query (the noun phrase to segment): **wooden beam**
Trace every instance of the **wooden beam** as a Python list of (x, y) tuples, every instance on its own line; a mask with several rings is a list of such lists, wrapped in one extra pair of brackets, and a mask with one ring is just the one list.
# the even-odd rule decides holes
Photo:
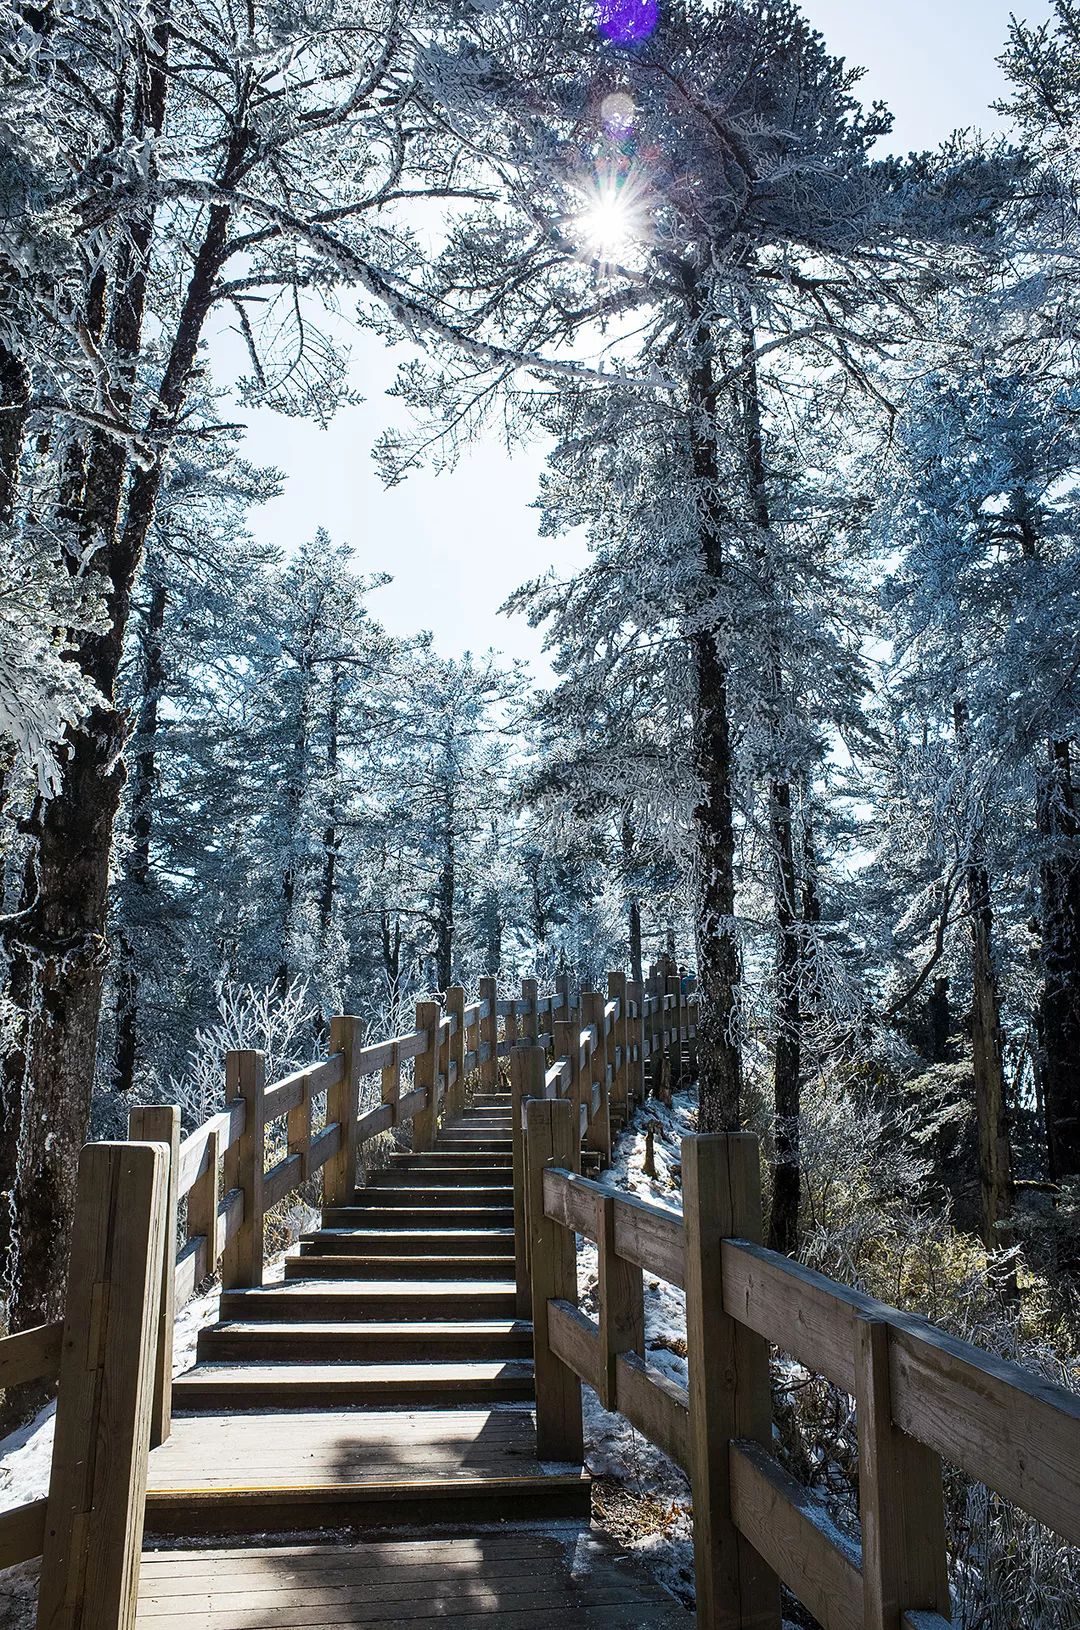
[(449, 1046), (449, 1058), (451, 1067), (456, 1067), (456, 1076), (447, 1101), (447, 1114), (456, 1116), (462, 1113), (466, 1104), (465, 1072), (466, 1030), (464, 1017), (465, 1007), (465, 990), (459, 985), (452, 985), (447, 989), (445, 1012), (454, 1021)]
[(600, 1383), (597, 1389), (603, 1407), (609, 1411), (617, 1408), (617, 1360), (619, 1355), (632, 1352), (644, 1356), (644, 1305), (642, 1268), (617, 1254), (616, 1242), (617, 1199), (608, 1192), (595, 1198), (595, 1225), (598, 1248), (598, 1315), (601, 1362)]
[(337, 1122), (342, 1128), (338, 1151), (323, 1167), (323, 1197), (325, 1205), (338, 1206), (352, 1203), (357, 1181), (360, 1056), (362, 1049), (362, 1022), (357, 1016), (337, 1016), (331, 1019), (330, 1040), (331, 1050), (342, 1057), (341, 1079), (327, 1090), (326, 1124)]
[(480, 1067), (480, 1081), (482, 1092), (495, 1093), (498, 1083), (498, 1020), (497, 981), (495, 977), (486, 976), (479, 979), (479, 993), (481, 1010), (488, 1009), (480, 1024), (478, 1051), (483, 1055), (483, 1049), (486, 1044), (491, 1051)]
[[(741, 1536), (799, 1599), (824, 1630), (863, 1630), (863, 1599), (858, 1546), (843, 1539), (822, 1506), (756, 1442), (733, 1442), (729, 1447), (732, 1514)], [(742, 1621), (748, 1624), (763, 1622), (752, 1618)]]
[(544, 1216), (543, 1175), (548, 1164), (567, 1165), (578, 1143), (574, 1107), (566, 1100), (530, 1099), (526, 1107), (527, 1216), (533, 1309), (537, 1458), (581, 1465), (584, 1456), (580, 1381), (551, 1348), (548, 1336), (547, 1304), (551, 1299), (577, 1303), (575, 1240), (573, 1234)]
[(39, 1591), (37, 1630), (130, 1630), (134, 1626), (142, 1541), (168, 1199), (168, 1148), (157, 1143), (88, 1144), (80, 1155), (52, 1465)]
[(56, 1321), (0, 1338), (0, 1390), (5, 1391), (32, 1381), (55, 1382), (59, 1371), (63, 1325), (62, 1321)]
[(901, 1615), (908, 1608), (949, 1614), (950, 1605), (941, 1458), (893, 1426), (890, 1379), (890, 1329), (885, 1321), (860, 1318), (856, 1326), (856, 1395), (859, 1444), (859, 1494), (862, 1541), (865, 1630), (901, 1630)]
[[(187, 1237), (189, 1243), (201, 1236), (205, 1241), (205, 1253), (203, 1265), (203, 1278), (216, 1272), (218, 1257), (218, 1218), (222, 1189), (220, 1166), (223, 1137), (222, 1127), (210, 1124), (205, 1149), (205, 1167), (190, 1188), (187, 1201)], [(192, 1283), (191, 1294), (201, 1281), (197, 1276)]]
[(175, 1270), (178, 1240), (178, 1178), (181, 1123), (178, 1105), (136, 1106), (129, 1111), (128, 1135), (130, 1141), (162, 1144), (168, 1149), (167, 1198), (165, 1231), (160, 1289), (160, 1314), (158, 1322), (150, 1444), (152, 1448), (161, 1445), (170, 1435), (175, 1319)]
[(528, 1099), (542, 1099), (544, 1095), (545, 1054), (543, 1049), (534, 1045), (518, 1045), (511, 1056), (511, 1124), (515, 1250), (515, 1304), (518, 1317), (531, 1318), (532, 1300), (528, 1260), (528, 1232), (526, 1224), (526, 1197), (527, 1177), (525, 1157), (525, 1105)]
[(227, 1190), (238, 1189), (243, 1193), (243, 1216), (240, 1226), (224, 1247), (221, 1275), (223, 1289), (259, 1287), (263, 1281), (264, 1242), (263, 1237), (264, 1203), (265, 1123), (263, 1102), (265, 1083), (265, 1055), (255, 1050), (234, 1050), (226, 1053), (226, 1096), (228, 1103), (241, 1098), (245, 1106), (244, 1130), (237, 1142), (225, 1153), (225, 1185)]
[(423, 1103), (413, 1113), (413, 1150), (419, 1153), (432, 1150), (435, 1136), (439, 1031), (441, 1008), (439, 1002), (427, 1000), (416, 1004), (416, 1029), (427, 1032), (428, 1042), (426, 1050), (416, 1057), (414, 1068), (415, 1091), (423, 1093)]
[(729, 1442), (743, 1437), (766, 1445), (771, 1440), (771, 1404), (768, 1347), (762, 1339), (737, 1323), (723, 1308), (719, 1295), (722, 1239), (732, 1235), (755, 1237), (762, 1225), (757, 1138), (744, 1134), (686, 1137), (682, 1144), (683, 1201), (685, 1225), (685, 1281), (690, 1405), (690, 1472), (693, 1500), (698, 1624), (705, 1630), (781, 1629), (778, 1579), (737, 1526), (732, 1507)]

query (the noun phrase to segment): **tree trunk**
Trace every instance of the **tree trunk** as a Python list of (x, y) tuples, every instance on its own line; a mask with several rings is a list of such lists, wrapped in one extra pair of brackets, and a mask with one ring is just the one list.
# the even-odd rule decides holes
[(774, 853), (777, 930), (777, 999), (774, 1074), (774, 1137), (775, 1159), (774, 1184), (768, 1239), (769, 1248), (787, 1255), (797, 1250), (801, 1178), (800, 1128), (801, 1102), (801, 1027), (800, 982), (801, 950), (797, 909), (797, 882), (792, 831), (790, 786), (783, 782), (774, 782), (771, 789), (771, 824)]
[(1080, 846), (1080, 829), (1072, 771), (1070, 742), (1051, 743), (1048, 767), (1040, 789), (1039, 824), (1045, 847), (1042, 875), (1042, 943), (1044, 983), (1040, 1017), (1043, 1046), (1042, 1069), (1046, 1108), (1049, 1174), (1055, 1180), (1080, 1174)]
[[(696, 690), (692, 751), (699, 793), (694, 811), (695, 849), (695, 921), (700, 999), (698, 1047), (699, 1077), (699, 1130), (707, 1134), (736, 1129), (741, 1125), (743, 1084), (739, 993), (741, 969), (735, 910), (735, 842), (732, 787), (734, 767), (730, 731), (727, 666), (722, 654), (719, 625), (715, 618), (691, 634)], [(698, 354), (691, 378), (689, 412), (702, 570), (701, 593), (706, 602), (719, 597), (724, 587), (723, 536), (724, 517), (719, 492), (719, 461), (717, 443), (717, 400), (712, 339), (706, 326), (695, 285), (687, 289), (688, 305), (698, 329)]]
[[(21, 1018), (19, 1039), (4, 1067), (23, 1106), (15, 1196), (18, 1235), (8, 1252), (10, 1328), (19, 1329), (55, 1318), (63, 1306), (77, 1154), (88, 1130), (104, 965), (107, 890), (113, 831), (122, 787), (125, 720), (114, 699), (133, 586), (161, 486), (161, 460), (137, 468), (129, 489), (124, 526), (118, 527), (127, 461), (118, 444), (96, 437), (88, 472), (83, 512), (87, 536), (109, 539), (93, 556), (93, 571), (104, 574), (109, 626), (104, 633), (82, 639), (77, 658), (106, 700), (70, 738), (64, 787), (46, 806), (23, 918), (11, 943), (11, 990)], [(214, 207), (197, 256), (154, 409), (148, 421), (148, 443), (168, 435), (179, 419), (226, 239), (228, 210)], [(113, 400), (123, 399), (139, 347), (145, 298), (145, 263), (153, 224), (137, 221), (127, 238), (131, 271), (117, 285), (112, 352), (132, 361), (119, 372)], [(149, 76), (152, 85), (164, 76), (157, 66)]]
[(971, 1019), (979, 1157), (981, 1235), (988, 1250), (1000, 1250), (1011, 1244), (1007, 1226), (1013, 1210), (1013, 1182), (1008, 1131), (1000, 1016), (992, 944), (993, 920), (988, 869), (978, 859), (968, 870), (968, 899), (971, 923), (973, 983)]
[(323, 836), (323, 876), (320, 894), (320, 927), (324, 944), (328, 941), (333, 925), (334, 906), (339, 838), (337, 828), (337, 793), (339, 750), (340, 674), (335, 665), (331, 678), (328, 727), (327, 766), (328, 794), (327, 822)]
[(309, 629), (298, 660), (299, 693), (289, 774), (286, 786), (282, 825), (286, 844), (286, 858), (282, 878), (280, 951), (277, 981), (282, 995), (288, 990), (292, 973), (291, 960), (294, 923), (301, 870), (300, 850), (302, 814), (308, 779), (308, 756), (312, 701), (312, 663), (311, 642), (314, 631)]
[(437, 988), (444, 992), (452, 982), (454, 938), (454, 910), (456, 887), (456, 803), (453, 776), (453, 753), (451, 743), (447, 746), (445, 774), (442, 789), (442, 822), (441, 843), (442, 847), (436, 891), (435, 914), (436, 945), (435, 972)]
[(132, 923), (145, 930), (147, 913), (156, 780), (156, 751), (160, 703), (164, 690), (166, 674), (163, 634), (168, 592), (163, 583), (155, 583), (140, 633), (143, 686), (134, 739), (136, 748), (132, 768), (131, 803), (131, 843), (125, 866), (125, 906), (128, 919), (117, 939), (118, 948), (115, 1083), (119, 1092), (130, 1093), (134, 1087), (138, 1051), (140, 976), (136, 950), (129, 937)]

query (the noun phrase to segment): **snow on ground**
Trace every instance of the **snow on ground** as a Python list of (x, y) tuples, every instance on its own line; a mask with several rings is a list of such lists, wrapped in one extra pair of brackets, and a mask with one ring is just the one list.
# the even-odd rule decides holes
[[(594, 1504), (600, 1522), (641, 1559), (652, 1575), (685, 1602), (692, 1603), (694, 1591), (692, 1534), (689, 1487), (683, 1471), (617, 1413), (605, 1412), (593, 1390), (583, 1389), (587, 1464), (595, 1479)], [(615, 1143), (612, 1166), (599, 1178), (605, 1186), (681, 1212), (681, 1139), (695, 1130), (696, 1098), (690, 1093), (676, 1094), (670, 1107), (655, 1099), (640, 1108)], [(646, 1274), (644, 1284), (646, 1354), (649, 1362), (678, 1384), (687, 1385), (684, 1292)], [(580, 1306), (592, 1316), (596, 1316), (597, 1252), (593, 1242), (578, 1237), (578, 1281)], [(645, 1172), (647, 1133), (652, 1126), (655, 1178)]]

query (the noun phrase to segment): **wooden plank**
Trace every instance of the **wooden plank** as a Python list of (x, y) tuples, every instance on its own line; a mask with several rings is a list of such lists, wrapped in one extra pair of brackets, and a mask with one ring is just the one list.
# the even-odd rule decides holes
[(532, 1099), (526, 1104), (527, 1219), (532, 1290), (534, 1337), (534, 1366), (537, 1406), (537, 1452), (540, 1458), (582, 1464), (583, 1440), (580, 1383), (571, 1370), (552, 1352), (548, 1338), (547, 1304), (550, 1300), (577, 1301), (575, 1240), (573, 1234), (545, 1216), (543, 1192), (544, 1169), (549, 1163), (566, 1166), (578, 1144), (573, 1108), (570, 1102)]
[(167, 1438), (170, 1428), (175, 1319), (175, 1265), (178, 1231), (178, 1175), (180, 1136), (180, 1108), (176, 1105), (136, 1106), (129, 1111), (128, 1135), (130, 1141), (160, 1143), (168, 1149), (167, 1197), (162, 1269), (159, 1281), (161, 1303), (158, 1323), (150, 1445), (155, 1448)]
[(948, 1574), (941, 1457), (896, 1429), (892, 1422), (888, 1323), (859, 1318), (856, 1331), (856, 1394), (859, 1443), (859, 1494), (863, 1560), (864, 1619), (866, 1630), (899, 1630), (901, 1613), (906, 1608), (948, 1613), (951, 1609)]
[(615, 970), (608, 973), (608, 996), (614, 1007), (612, 1027), (612, 1055), (615, 1068), (611, 1087), (612, 1105), (617, 1112), (626, 1117), (629, 1111), (629, 1033), (630, 1025), (627, 992), (627, 976), (623, 971)]
[(177, 1267), (175, 1295), (181, 1307), (190, 1298), (198, 1284), (216, 1270), (218, 1257), (218, 1219), (221, 1196), (220, 1160), (227, 1129), (223, 1124), (227, 1117), (216, 1117), (207, 1125), (204, 1149), (205, 1160), (189, 1190), (187, 1200), (187, 1232), (189, 1245), (200, 1238), (205, 1242), (200, 1274), (198, 1264), (192, 1264), (193, 1278), (190, 1291), (186, 1289), (186, 1277), (181, 1274), (181, 1263), (184, 1259), (183, 1252)]
[(542, 1027), (539, 1022), (538, 981), (534, 978), (523, 978), (521, 982), (522, 1000), (520, 1005), (521, 1011), (521, 1037), (534, 1046)]
[(217, 1139), (219, 1159), (225, 1149), (237, 1141), (243, 1131), (245, 1112), (244, 1100), (238, 1099), (230, 1108), (212, 1117), (180, 1144), (178, 1166), (178, 1194), (181, 1199), (188, 1194), (192, 1185), (209, 1170), (211, 1140)]
[(303, 1162), (299, 1153), (286, 1157), (265, 1174), (262, 1187), (262, 1198), (264, 1210), (268, 1210), (282, 1201), (299, 1186), (302, 1179)]
[(62, 1321), (56, 1321), (0, 1338), (0, 1390), (6, 1390), (36, 1380), (55, 1381), (59, 1371), (63, 1326)]
[[(423, 1031), (428, 1038), (425, 1052), (417, 1055), (414, 1068), (415, 1091), (423, 1093), (422, 1101), (413, 1112), (413, 1149), (417, 1152), (429, 1152), (434, 1144), (436, 1124), (436, 1080), (438, 1064), (438, 1031), (441, 1015), (439, 1002), (423, 1001), (415, 1005), (417, 1031)], [(404, 1117), (404, 1099), (401, 1112)]]
[(633, 1196), (618, 1194), (616, 1198), (615, 1229), (615, 1248), (619, 1256), (668, 1282), (681, 1288), (686, 1283), (686, 1251), (683, 1213), (638, 1199)]
[(757, 1442), (743, 1441), (729, 1445), (732, 1515), (739, 1532), (777, 1576), (788, 1586), (825, 1630), (863, 1630), (863, 1595), (858, 1546), (844, 1540), (822, 1507)]
[(631, 1352), (644, 1356), (644, 1310), (643, 1277), (641, 1268), (618, 1254), (616, 1247), (616, 1197), (610, 1193), (603, 1193), (595, 1198), (595, 1224), (598, 1252), (598, 1310), (599, 1336), (602, 1358), (601, 1383), (597, 1390), (604, 1408), (611, 1410), (616, 1409), (617, 1359), (620, 1354)]
[(465, 1083), (465, 1052), (466, 1040), (464, 1014), (466, 990), (460, 985), (451, 985), (446, 992), (446, 1011), (452, 1022), (449, 1051), (450, 1068), (449, 1072), (453, 1077), (447, 1112), (451, 1115), (460, 1114), (464, 1109), (466, 1100)]
[(417, 1113), (423, 1111), (428, 1099), (427, 1089), (423, 1086), (418, 1086), (398, 1098), (396, 1124), (403, 1124), (414, 1117)]
[(526, 1224), (526, 1192), (525, 1131), (524, 1124), (525, 1104), (529, 1098), (543, 1098), (545, 1058), (543, 1049), (534, 1045), (516, 1047), (511, 1059), (511, 1126), (515, 1252), (515, 1279), (516, 1311), (521, 1318), (531, 1318), (532, 1304), (528, 1252), (528, 1232)]
[(901, 1312), (749, 1241), (726, 1241), (723, 1250), (723, 1305), (738, 1319), (853, 1396), (855, 1389), (855, 1333), (858, 1316), (882, 1320), (890, 1326), (890, 1379), (893, 1421), (900, 1429), (1023, 1509), (1073, 1544), (1080, 1544), (1080, 1483), (1074, 1473), (1080, 1461), (1080, 1397), (1018, 1366), (949, 1335), (921, 1318)]
[(168, 1195), (168, 1150), (157, 1143), (87, 1144), (80, 1157), (51, 1476), (44, 1533), (37, 1630), (128, 1630), (134, 1625), (154, 1389), (154, 1372)]
[(760, 1175), (757, 1139), (745, 1134), (687, 1137), (682, 1141), (686, 1312), (690, 1403), (690, 1475), (693, 1499), (698, 1621), (706, 1630), (741, 1630), (746, 1625), (781, 1630), (778, 1579), (735, 1522), (728, 1444), (735, 1437), (770, 1443), (772, 1425), (768, 1345), (729, 1316), (715, 1291), (720, 1281), (722, 1239), (734, 1235), (753, 1237), (761, 1227)]
[(262, 1284), (264, 1255), (263, 1226), (264, 1211), (263, 1182), (265, 1155), (265, 1122), (263, 1112), (263, 1095), (265, 1080), (265, 1058), (263, 1053), (252, 1050), (232, 1050), (226, 1054), (226, 1096), (229, 1103), (241, 1098), (245, 1105), (244, 1130), (237, 1142), (225, 1152), (225, 1184), (227, 1189), (240, 1189), (244, 1196), (242, 1220), (238, 1229), (225, 1243), (221, 1273), (223, 1288), (254, 1287)]
[[(603, 1373), (603, 1357), (598, 1324), (573, 1303), (563, 1300), (552, 1300), (547, 1303), (548, 1345), (552, 1353), (582, 1380), (599, 1392)], [(605, 1408), (614, 1406), (605, 1404)]]
[(312, 1176), (338, 1155), (341, 1147), (342, 1129), (340, 1122), (334, 1121), (327, 1124), (311, 1141), (308, 1162), (308, 1166)]
[(590, 1114), (586, 1143), (589, 1148), (598, 1152), (604, 1165), (611, 1165), (611, 1130), (607, 1072), (608, 1068), (608, 1053), (605, 1020), (605, 997), (598, 991), (588, 991), (581, 994), (582, 1017), (589, 1029), (589, 1064), (586, 1076)]
[[(328, 1089), (326, 1108), (326, 1124), (337, 1123), (339, 1130), (337, 1148), (322, 1160), (323, 1182), (323, 1201), (325, 1205), (342, 1205), (350, 1202), (356, 1188), (359, 1149), (358, 1132), (360, 1057), (362, 1050), (362, 1021), (356, 1016), (337, 1016), (331, 1019), (330, 1046), (334, 1053), (341, 1056), (341, 1078)], [(311, 1170), (316, 1170), (313, 1160)]]
[(193, 1297), (200, 1284), (209, 1277), (212, 1270), (208, 1266), (208, 1241), (205, 1235), (192, 1235), (186, 1242), (177, 1260), (173, 1277), (176, 1306), (183, 1307)]
[[(575, 1125), (587, 1125), (588, 1108), (582, 1096), (582, 1076), (580, 1068), (580, 1031), (576, 1019), (558, 1019), (553, 1024), (554, 1041), (553, 1045), (557, 1063), (563, 1065), (559, 1078), (560, 1094), (573, 1104), (577, 1118)], [(581, 1140), (579, 1135), (574, 1137), (572, 1158), (567, 1162), (569, 1168), (579, 1173), (581, 1169)]]
[(660, 1448), (685, 1471), (689, 1471), (690, 1457), (689, 1393), (635, 1352), (620, 1353), (616, 1363), (616, 1407), (643, 1435)]
[(44, 1541), (47, 1501), (42, 1498), (0, 1512), (0, 1571), (41, 1555)]
[(332, 1029), (331, 1034), (332, 1055), (328, 1059), (303, 1068), (267, 1086), (265, 1090), (265, 1119), (267, 1123), (282, 1117), (300, 1105), (306, 1093), (311, 1099), (341, 1083), (345, 1069), (345, 1061), (340, 1050), (334, 1046)]
[(641, 982), (627, 982), (627, 998), (631, 1006), (631, 1021), (628, 1032), (631, 1051), (631, 1066), (628, 1083), (628, 1097), (631, 1104), (644, 1102), (645, 1092), (644, 1072), (645, 1046), (644, 989)]
[(390, 1101), (379, 1104), (359, 1117), (357, 1134), (358, 1144), (362, 1145), (381, 1133), (392, 1128), (395, 1120), (395, 1104)]

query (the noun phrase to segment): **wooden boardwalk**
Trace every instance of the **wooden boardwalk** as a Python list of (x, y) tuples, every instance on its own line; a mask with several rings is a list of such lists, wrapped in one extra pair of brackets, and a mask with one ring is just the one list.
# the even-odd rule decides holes
[[(451, 1617), (459, 1630), (480, 1622), (526, 1630), (549, 1622), (553, 1610), (569, 1625), (687, 1626), (691, 1618), (613, 1545), (589, 1529), (589, 1478), (580, 1465), (540, 1462), (536, 1452), (531, 1324), (516, 1315), (510, 1095), (493, 1093), (443, 1125), (431, 1153), (399, 1154), (344, 1206), (333, 1207), (287, 1262), (285, 1282), (222, 1294), (220, 1321), (200, 1333), (196, 1365), (174, 1383), (172, 1435), (150, 1455), (138, 1623), (155, 1629), (260, 1630), (265, 1626), (395, 1625)], [(349, 1531), (332, 1543), (296, 1544), (303, 1532)], [(242, 1535), (291, 1535), (277, 1544), (241, 1544)]]

